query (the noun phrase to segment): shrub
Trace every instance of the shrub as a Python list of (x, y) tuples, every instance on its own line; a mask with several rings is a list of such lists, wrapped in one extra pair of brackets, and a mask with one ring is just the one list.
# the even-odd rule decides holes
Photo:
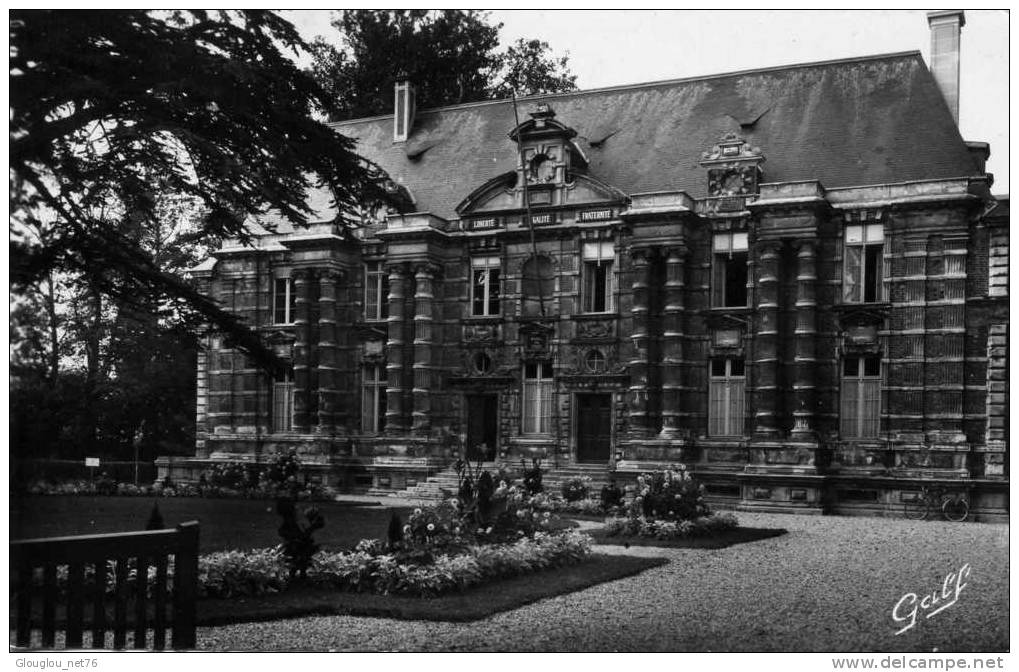
[(287, 491), (293, 498), (302, 489), (298, 482), (301, 463), (295, 451), (291, 449), (289, 452), (276, 454), (259, 476), (258, 482), (265, 490), (279, 494)]
[(641, 517), (672, 521), (692, 520), (710, 513), (703, 495), (703, 486), (699, 486), (683, 465), (676, 465), (675, 467), (661, 471), (646, 473), (638, 477), (637, 492), (630, 506), (630, 518)]
[(387, 540), (389, 549), (397, 549), (402, 545), (403, 539), (403, 523), (398, 513), (393, 511), (390, 518), (387, 530)]
[(149, 518), (145, 526), (145, 530), (161, 530), (165, 527), (162, 515), (158, 506), (158, 502), (155, 502)]
[(219, 552), (200, 556), (198, 578), (200, 596), (205, 597), (219, 597), (224, 598), (247, 595), (251, 596), (280, 591), (285, 587), (289, 576), (288, 564), (281, 549), (277, 548), (254, 550), (248, 552), (234, 551)]
[(530, 469), (526, 467), (523, 460), (521, 460), (521, 468), (523, 472), (523, 484), (528, 493), (533, 495), (542, 491), (543, 487), (542, 483), (543, 475), (540, 459), (532, 459), (532, 465)]
[(286, 559), (291, 578), (298, 574), (304, 578), (314, 556), (320, 548), (313, 538), (314, 532), (323, 527), (325, 523), (324, 518), (317, 508), (309, 507), (303, 511), (304, 516), (307, 521), (307, 525), (301, 525), (297, 519), (296, 505), (292, 499), (280, 498), (277, 502), (277, 513), (282, 517), (283, 521), (278, 531), (283, 540), (282, 551)]
[(575, 477), (563, 482), (561, 488), (563, 498), (568, 502), (573, 502), (585, 499), (589, 491), (590, 478), (586, 477)]
[(600, 494), (602, 508), (607, 511), (614, 508), (622, 505), (623, 501), (623, 493), (613, 481), (603, 487)]
[(407, 523), (403, 528), (403, 537), (404, 547), (409, 551), (420, 553), (423, 559), (434, 551), (443, 551), (450, 548), (462, 548), (471, 538), (469, 523), (463, 519), (464, 515), (457, 505), (449, 500), (432, 507), (416, 508), (409, 517)]
[(612, 535), (653, 537), (662, 539), (681, 538), (709, 535), (738, 526), (737, 519), (731, 514), (711, 515), (704, 498), (703, 486), (699, 485), (682, 464), (669, 469), (640, 475), (638, 479), (635, 497), (626, 508), (626, 517), (617, 517), (608, 522), (605, 533)]

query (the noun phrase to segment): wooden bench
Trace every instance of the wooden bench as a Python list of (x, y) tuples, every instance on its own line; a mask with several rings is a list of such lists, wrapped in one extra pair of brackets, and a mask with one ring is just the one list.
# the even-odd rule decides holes
[[(41, 630), (41, 649), (57, 648), (56, 632), (61, 629), (65, 635), (62, 648), (83, 649), (83, 632), (91, 631), (91, 648), (106, 648), (106, 633), (112, 630), (112, 649), (126, 649), (129, 613), (134, 635), (133, 648), (165, 650), (168, 628), (172, 633), (171, 649), (192, 649), (196, 645), (195, 622), (197, 590), (199, 523), (195, 521), (178, 525), (177, 529), (15, 541), (10, 543), (11, 602), (16, 647), (39, 648), (38, 642), (33, 645), (33, 629)], [(149, 628), (153, 633), (151, 644), (146, 641)], [(150, 568), (154, 568), (154, 581), (150, 581)], [(110, 579), (113, 584), (112, 595), (107, 585)]]

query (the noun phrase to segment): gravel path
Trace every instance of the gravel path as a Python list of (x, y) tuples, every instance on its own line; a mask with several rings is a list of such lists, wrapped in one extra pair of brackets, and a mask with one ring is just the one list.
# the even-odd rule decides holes
[[(920, 522), (897, 519), (799, 516), (740, 512), (741, 525), (755, 527), (785, 527), (789, 535), (717, 550), (598, 546), (599, 552), (668, 557), (671, 563), (631, 577), (540, 602), (471, 623), (461, 624), (341, 616), (300, 618), (283, 621), (198, 629), (199, 648), (209, 650), (471, 651), (1004, 651), (1008, 646), (1008, 526), (972, 523)], [(914, 627), (900, 635), (894, 634), (907, 624), (892, 621), (892, 609), (906, 593), (927, 594), (941, 590), (946, 576), (968, 563), (971, 569), (957, 603), (926, 619), (920, 609)]]

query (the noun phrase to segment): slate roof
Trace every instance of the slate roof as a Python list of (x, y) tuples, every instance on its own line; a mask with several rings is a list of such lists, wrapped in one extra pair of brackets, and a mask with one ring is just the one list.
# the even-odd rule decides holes
[[(703, 151), (710, 149), (726, 132), (736, 132), (764, 152), (764, 182), (819, 180), (827, 188), (880, 184), (967, 176), (979, 173), (931, 73), (917, 51), (517, 99), (521, 122), (539, 102), (552, 105), (557, 120), (578, 131), (577, 143), (590, 160), (589, 174), (630, 194), (679, 189), (696, 198), (706, 196), (707, 172), (699, 163)], [(418, 210), (454, 219), (456, 205), (474, 189), (493, 177), (515, 168), (515, 147), (506, 134), (516, 125), (511, 100), (498, 100), (419, 111), (410, 139), (405, 143), (393, 143), (392, 115), (335, 123), (336, 130), (357, 140), (357, 151), (379, 165), (410, 190)]]

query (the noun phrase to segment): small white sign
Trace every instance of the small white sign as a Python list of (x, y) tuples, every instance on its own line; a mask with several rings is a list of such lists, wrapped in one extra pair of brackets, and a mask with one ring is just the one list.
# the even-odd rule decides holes
[(85, 467), (100, 467), (100, 458), (96, 457), (85, 457)]

